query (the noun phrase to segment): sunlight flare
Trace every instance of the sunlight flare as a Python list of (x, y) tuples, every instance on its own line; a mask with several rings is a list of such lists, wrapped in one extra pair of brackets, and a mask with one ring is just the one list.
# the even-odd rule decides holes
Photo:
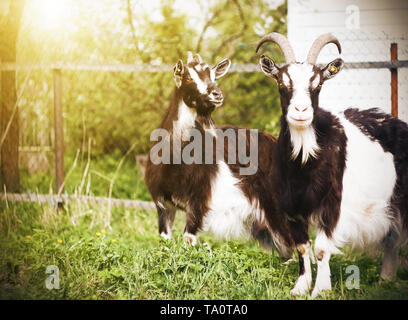
[(70, 15), (72, 8), (72, 1), (66, 0), (35, 0), (34, 7), (36, 11), (36, 19), (38, 19), (38, 24), (47, 29), (54, 29), (62, 26), (64, 22), (67, 22), (67, 19)]

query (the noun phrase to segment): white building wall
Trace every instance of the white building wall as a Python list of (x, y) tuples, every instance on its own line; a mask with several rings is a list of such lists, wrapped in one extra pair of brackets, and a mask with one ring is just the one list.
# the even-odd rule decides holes
[[(335, 1), (321, 0), (288, 0), (288, 37), (295, 51), (298, 61), (304, 61), (312, 43), (319, 35), (329, 32), (334, 34), (339, 39), (343, 50), (341, 56), (345, 62), (375, 61), (390, 61), (390, 45), (393, 41), (398, 43), (398, 59), (403, 60), (408, 60), (408, 0), (339, 0)], [(321, 92), (320, 103), (322, 107), (333, 111), (352, 106), (363, 108), (378, 107), (387, 112), (391, 112), (391, 92), (390, 83), (391, 77), (389, 69), (359, 69), (357, 70), (344, 70), (331, 80), (327, 81)], [(400, 68), (398, 72), (399, 80), (399, 117), (408, 122), (408, 68)], [(317, 63), (327, 63), (338, 57), (336, 45), (329, 44), (321, 52)]]

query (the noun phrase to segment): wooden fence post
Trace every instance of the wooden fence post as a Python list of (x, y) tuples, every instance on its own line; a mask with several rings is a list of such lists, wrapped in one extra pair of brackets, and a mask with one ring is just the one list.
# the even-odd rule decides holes
[(55, 149), (56, 171), (56, 188), (57, 194), (61, 194), (64, 190), (64, 146), (63, 127), (62, 104), (62, 78), (61, 69), (53, 69), (54, 91), (54, 119), (55, 141)]
[[(391, 68), (391, 105), (392, 115), (397, 118), (398, 116), (398, 68)], [(391, 62), (395, 62), (398, 61), (398, 47), (397, 43), (392, 43), (391, 46)]]

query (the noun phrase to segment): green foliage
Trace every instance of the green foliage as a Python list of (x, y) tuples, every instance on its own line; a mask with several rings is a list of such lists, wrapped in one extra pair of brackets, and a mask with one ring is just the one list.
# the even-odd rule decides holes
[[(65, 170), (66, 174), (65, 185), (65, 192), (69, 194), (81, 194), (99, 196), (105, 197), (109, 196), (109, 190), (112, 183), (112, 197), (126, 199), (150, 200), (150, 195), (147, 190), (144, 180), (140, 173), (136, 162), (133, 158), (134, 154), (130, 154), (125, 160), (120, 168), (118, 168), (121, 156), (118, 150), (111, 155), (100, 156), (97, 162), (92, 156), (87, 160), (87, 154), (83, 157), (78, 153), (76, 157), (68, 156), (65, 157)], [(55, 176), (52, 171), (47, 173), (29, 174), (25, 168), (21, 173), (22, 178), (21, 192), (33, 192), (45, 194), (50, 193), (56, 193), (55, 186)]]
[(242, 127), (253, 128), (262, 131), (266, 131), (276, 136), (279, 134), (280, 105), (278, 91), (276, 87), (270, 79), (266, 78), (263, 74), (257, 73), (246, 74), (232, 74), (222, 82), (221, 87), (225, 88), (226, 104), (214, 113), (214, 121), (219, 124), (223, 123), (236, 125)]
[[(266, 2), (260, 0), (250, 1), (218, 1), (209, 4), (203, 0), (195, 2), (203, 8), (203, 27), (198, 27), (191, 13), (180, 12), (173, 1), (162, 1), (157, 14), (160, 19), (148, 11), (141, 10), (139, 2), (130, 1), (131, 25), (126, 0), (120, 3), (104, 0), (95, 3), (71, 0), (72, 12), (57, 29), (46, 29), (34, 14), (40, 9), (34, 7), (34, 3), (27, 3), (18, 44), (19, 52), (18, 63), (51, 63), (58, 62), (81, 63), (121, 63), (155, 65), (166, 64), (173, 65), (179, 58), (186, 60), (187, 51), (199, 52), (206, 62), (214, 64), (226, 57), (230, 57), (233, 63), (258, 63), (258, 57), (254, 51), (256, 43), (264, 33), (275, 31), (286, 34), (286, 3), (275, 9), (271, 9)], [(86, 147), (90, 138), (93, 143), (93, 154), (99, 156), (119, 150), (123, 154), (135, 143), (135, 153), (145, 153), (149, 148), (150, 131), (158, 127), (167, 108), (174, 85), (171, 73), (141, 73), (63, 70), (63, 99), (65, 140), (67, 152), (73, 154), (79, 148)], [(226, 98), (224, 106), (213, 114), (217, 123), (243, 126), (271, 132), (276, 135), (279, 129), (278, 120), (280, 115), (279, 98), (275, 84), (260, 73), (230, 73), (219, 81)], [(18, 72), (18, 87), (21, 93), (20, 103), (21, 145), (53, 145), (53, 79), (51, 70), (23, 70)], [(270, 53), (278, 61), (282, 61), (282, 56), (278, 49)]]

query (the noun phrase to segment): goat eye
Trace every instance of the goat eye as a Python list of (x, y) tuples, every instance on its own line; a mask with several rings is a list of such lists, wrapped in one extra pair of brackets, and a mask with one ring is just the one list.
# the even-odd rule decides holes
[(191, 82), (192, 80), (191, 76), (187, 74), (185, 77), (185, 81), (187, 82)]

